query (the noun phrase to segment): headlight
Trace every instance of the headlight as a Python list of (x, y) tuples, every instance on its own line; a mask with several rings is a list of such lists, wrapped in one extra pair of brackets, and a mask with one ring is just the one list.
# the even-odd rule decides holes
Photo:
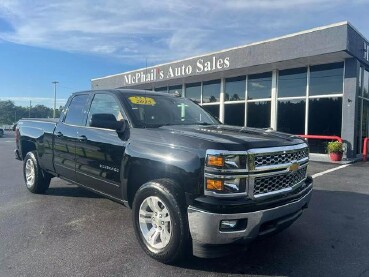
[(246, 169), (246, 155), (225, 155), (227, 154), (220, 155), (216, 155), (208, 154), (206, 160), (206, 166), (221, 169), (230, 169), (228, 170), (236, 169), (242, 169), (242, 168)]
[(246, 151), (232, 151), (212, 150), (208, 149), (206, 153), (205, 162), (204, 177), (204, 194), (206, 195), (218, 197), (238, 197), (247, 195), (246, 185), (247, 187), (247, 155)]
[(217, 155), (208, 155), (207, 158), (207, 162), (206, 160), (207, 166), (216, 167), (222, 168), (224, 165), (225, 160), (223, 156)]

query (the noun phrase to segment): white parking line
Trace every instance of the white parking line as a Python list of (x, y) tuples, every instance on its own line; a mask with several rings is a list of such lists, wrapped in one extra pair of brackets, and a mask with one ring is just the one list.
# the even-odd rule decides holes
[(316, 178), (331, 172), (333, 172), (337, 170), (342, 169), (349, 166), (351, 164), (347, 164), (339, 166), (335, 168), (334, 168), (321, 172), (317, 173), (313, 175), (312, 174), (312, 178)]

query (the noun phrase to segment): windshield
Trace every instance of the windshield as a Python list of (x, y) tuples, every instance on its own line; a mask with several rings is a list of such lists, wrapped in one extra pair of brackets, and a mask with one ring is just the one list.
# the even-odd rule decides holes
[(205, 125), (210, 125), (219, 124), (219, 122), (199, 106), (186, 98), (175, 97), (164, 95), (124, 94), (125, 101), (128, 105), (127, 109), (130, 114), (135, 126), (140, 127), (158, 127), (168, 125), (192, 125), (196, 124)]

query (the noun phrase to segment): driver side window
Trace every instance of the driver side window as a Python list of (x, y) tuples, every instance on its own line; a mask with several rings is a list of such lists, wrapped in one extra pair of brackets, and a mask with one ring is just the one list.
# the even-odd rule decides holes
[(123, 114), (120, 108), (120, 106), (114, 97), (108, 94), (96, 94), (92, 102), (89, 113), (88, 114), (87, 126), (90, 126), (92, 116), (95, 114), (113, 114), (118, 122), (124, 120)]

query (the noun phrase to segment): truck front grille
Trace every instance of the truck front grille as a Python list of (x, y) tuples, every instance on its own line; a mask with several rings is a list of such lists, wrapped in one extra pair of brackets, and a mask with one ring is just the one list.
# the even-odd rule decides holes
[(271, 153), (259, 154), (255, 156), (254, 160), (254, 164), (255, 168), (256, 168), (264, 166), (270, 166), (289, 163), (295, 161), (301, 160), (309, 157), (309, 152), (308, 147), (297, 150), (287, 151), (276, 153)]
[(294, 172), (275, 175), (262, 177), (256, 177), (254, 181), (254, 186), (253, 193), (256, 197), (259, 195), (279, 191), (287, 188), (291, 188), (296, 185), (302, 181), (306, 178), (307, 167), (303, 167)]

